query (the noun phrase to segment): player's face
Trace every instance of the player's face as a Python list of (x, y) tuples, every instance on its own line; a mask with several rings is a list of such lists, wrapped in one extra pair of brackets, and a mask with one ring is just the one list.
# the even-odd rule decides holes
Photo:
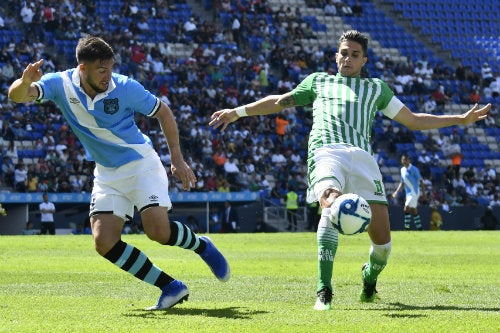
[(403, 166), (408, 167), (410, 163), (410, 159), (407, 157), (403, 156), (402, 158), (401, 156), (401, 162)]
[(353, 41), (344, 41), (340, 43), (338, 51), (336, 54), (336, 61), (339, 73), (343, 76), (350, 77), (355, 77), (360, 76), (361, 69), (367, 61), (367, 57), (363, 55), (363, 50), (361, 44)]
[(96, 94), (105, 92), (108, 88), (111, 77), (112, 70), (114, 63), (113, 58), (108, 60), (97, 60), (93, 62), (80, 65), (80, 70), (82, 74), (81, 80), (83, 86), (85, 90), (89, 95), (89, 96), (94, 97)]

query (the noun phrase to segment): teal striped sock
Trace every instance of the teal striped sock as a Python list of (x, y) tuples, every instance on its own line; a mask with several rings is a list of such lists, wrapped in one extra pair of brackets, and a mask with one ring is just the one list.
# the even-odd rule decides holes
[(414, 220), (415, 226), (417, 230), (422, 230), (422, 226), (421, 219), (419, 214), (418, 214), (414, 216)]
[(192, 250), (198, 254), (202, 253), (206, 247), (206, 243), (197, 236), (190, 228), (183, 224), (177, 221), (170, 221), (171, 235), (169, 241), (165, 244), (172, 246), (178, 246), (182, 248)]
[(143, 281), (161, 288), (174, 280), (171, 276), (168, 275), (152, 263), (144, 253), (135, 247), (120, 240), (114, 246), (114, 247), (103, 256), (105, 258), (123, 270), (133, 275)]
[(410, 229), (411, 221), (411, 214), (408, 213), (404, 215), (404, 228), (406, 229)]

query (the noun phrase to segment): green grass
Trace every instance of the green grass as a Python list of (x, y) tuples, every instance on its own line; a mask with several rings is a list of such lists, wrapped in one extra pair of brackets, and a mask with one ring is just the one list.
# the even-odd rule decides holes
[(316, 278), (316, 242), (314, 233), (241, 234), (210, 235), (231, 263), (232, 279), (224, 284), (215, 279), (208, 268), (199, 257), (190, 251), (158, 245), (143, 235), (125, 236), (124, 239), (147, 253), (155, 264), (186, 283), (190, 289), (190, 300), (167, 311), (150, 312), (142, 310), (156, 302), (159, 290), (123, 272), (94, 253), (91, 236), (0, 236), (0, 332), (99, 332), (218, 332), (427, 332), (500, 332), (500, 232), (394, 232), (392, 252), (389, 264), (379, 279), (378, 288), (381, 299), (373, 304), (358, 303), (358, 297), (361, 286), (360, 267), (367, 260), (369, 244), (367, 234), (341, 238), (334, 269), (334, 288), (333, 311), (319, 312), (311, 309), (315, 300)]

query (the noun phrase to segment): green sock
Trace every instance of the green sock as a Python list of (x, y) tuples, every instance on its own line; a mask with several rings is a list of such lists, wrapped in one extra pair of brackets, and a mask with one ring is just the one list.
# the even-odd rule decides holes
[(338, 244), (338, 233), (331, 225), (330, 221), (326, 217), (322, 216), (318, 228), (317, 232), (318, 254), (318, 291), (325, 287), (327, 287), (333, 290), (332, 286), (333, 264)]
[(363, 276), (366, 281), (371, 284), (375, 283), (379, 275), (383, 270), (387, 264), (389, 253), (390, 253), (391, 243), (387, 243), (389, 244), (379, 246), (379, 252), (383, 252), (387, 254), (381, 255), (376, 253), (373, 249), (373, 244), (370, 251), (368, 267), (363, 271)]

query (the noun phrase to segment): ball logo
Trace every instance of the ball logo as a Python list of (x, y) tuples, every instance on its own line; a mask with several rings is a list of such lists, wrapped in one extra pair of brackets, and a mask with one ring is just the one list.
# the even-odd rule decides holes
[(369, 205), (370, 204), (361, 203), (360, 207), (361, 205), (361, 208), (366, 212), (364, 213), (371, 214), (371, 209)]

